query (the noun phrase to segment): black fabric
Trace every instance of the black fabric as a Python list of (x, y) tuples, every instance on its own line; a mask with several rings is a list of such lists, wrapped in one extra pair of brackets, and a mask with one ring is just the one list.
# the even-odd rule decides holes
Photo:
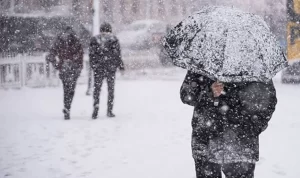
[(198, 160), (195, 160), (195, 166), (196, 174), (196, 178), (222, 178), (221, 165), (214, 163), (206, 162)]
[(180, 94), (182, 102), (195, 107), (192, 122), (192, 149), (194, 159), (223, 164), (239, 162), (250, 162), (255, 163), (259, 158), (259, 134), (266, 129), (274, 111), (277, 102), (275, 89), (272, 81), (265, 83), (252, 82), (244, 83), (224, 83), (226, 95), (221, 95), (218, 99), (219, 103), (217, 107), (214, 104), (216, 98), (214, 98), (211, 90), (211, 86), (214, 81), (201, 75), (190, 72), (188, 72), (181, 88)]
[(70, 110), (72, 101), (75, 93), (76, 81), (75, 79), (73, 82), (64, 82), (63, 80), (62, 84), (63, 82), (64, 99), (64, 108), (68, 110)]
[(92, 82), (93, 72), (91, 68), (89, 68), (88, 75), (88, 85), (87, 92), (89, 92), (90, 91), (92, 86)]
[(79, 77), (81, 70), (79, 70), (70, 66), (68, 66), (68, 68), (64, 66), (59, 75), (63, 85), (64, 103), (64, 108), (70, 111), (71, 107), (71, 104), (75, 93), (75, 89), (78, 77)]
[(114, 72), (108, 71), (110, 72), (104, 71), (97, 71), (99, 72), (94, 72), (94, 95), (93, 93), (94, 101), (94, 107), (97, 111), (99, 107), (100, 95), (101, 89), (104, 79), (108, 80), (107, 81), (108, 91), (107, 112), (112, 112), (114, 103), (114, 95), (115, 83), (115, 79), (116, 73)]
[(121, 50), (119, 42), (117, 38), (113, 34), (109, 33), (100, 33), (100, 35), (96, 36), (91, 39), (89, 50), (90, 64), (92, 70), (94, 74), (94, 95), (93, 93), (94, 101), (94, 109), (93, 118), (96, 118), (99, 108), (99, 98), (103, 81), (105, 79), (107, 79), (108, 89), (108, 101), (107, 106), (108, 104), (107, 112), (112, 113), (114, 102), (114, 96), (115, 78), (117, 69), (124, 70), (124, 65), (121, 56)]
[[(64, 108), (69, 112), (71, 108), (71, 104), (75, 93), (75, 89), (78, 77), (80, 76), (81, 71), (83, 67), (83, 49), (80, 41), (71, 27), (67, 27), (63, 33), (59, 34), (49, 53), (46, 58), (47, 62), (51, 62), (58, 71), (59, 69), (59, 76), (62, 81), (64, 94)], [(58, 55), (59, 61), (57, 62), (55, 58)]]
[(114, 72), (118, 69), (123, 70), (124, 69), (124, 65), (121, 56), (121, 50), (120, 45), (118, 40), (113, 34), (109, 33), (101, 33), (101, 34), (92, 38), (90, 43), (89, 52), (90, 64), (93, 70), (106, 70), (110, 72)]
[(222, 178), (222, 171), (226, 177), (227, 178), (254, 178), (254, 176), (255, 164), (251, 163), (247, 163), (243, 162), (226, 164), (222, 165), (214, 163), (195, 160), (196, 178)]
[[(49, 54), (46, 59), (53, 64), (56, 69), (61, 70), (63, 69), (62, 66), (65, 61), (69, 61), (71, 60), (72, 62), (77, 64), (78, 69), (82, 69), (83, 67), (83, 57), (84, 51), (79, 39), (73, 30), (69, 29), (70, 30), (65, 31), (57, 36), (57, 38), (54, 43), (51, 49), (50, 50)], [(58, 56), (59, 60), (60, 61), (56, 62), (55, 57)]]
[(100, 32), (106, 32), (111, 33), (112, 31), (112, 27), (109, 23), (105, 22), (101, 24), (100, 28)]

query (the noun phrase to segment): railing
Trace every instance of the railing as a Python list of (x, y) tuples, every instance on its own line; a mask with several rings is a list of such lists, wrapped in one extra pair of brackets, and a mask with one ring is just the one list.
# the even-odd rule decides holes
[[(7, 55), (6, 57), (1, 56), (0, 61), (0, 88), (11, 88), (32, 87), (60, 86), (60, 82), (57, 70), (54, 69), (53, 66), (45, 61), (45, 54), (35, 56), (23, 54), (19, 54), (15, 56), (11, 56)], [(87, 55), (84, 58), (84, 64), (82, 72), (80, 77), (78, 80), (78, 84), (87, 83), (88, 73), (88, 64)]]
[[(45, 60), (46, 53), (23, 54), (5, 53), (7, 54), (0, 53), (0, 88), (11, 88), (34, 87), (59, 86), (61, 83), (58, 76), (58, 71), (54, 69), (52, 65), (47, 63)], [(126, 70), (136, 70), (152, 68), (156, 68), (161, 66), (157, 53), (157, 49), (150, 49), (152, 50), (140, 51), (135, 51), (123, 50), (122, 55)], [(77, 82), (79, 84), (87, 84), (88, 80), (89, 70), (88, 54), (85, 52), (84, 58), (84, 62), (83, 69), (79, 78)]]

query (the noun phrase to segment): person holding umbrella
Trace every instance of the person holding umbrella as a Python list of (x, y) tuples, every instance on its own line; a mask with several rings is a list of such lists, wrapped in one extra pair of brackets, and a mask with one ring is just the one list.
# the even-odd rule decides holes
[(174, 64), (188, 70), (187, 74), (180, 91), (180, 96), (183, 103), (194, 106), (194, 112), (192, 120), (192, 152), (195, 164), (197, 178), (221, 178), (223, 172), (227, 178), (254, 178), (255, 163), (259, 160), (259, 136), (267, 127), (277, 104), (276, 93), (272, 80), (276, 73), (287, 66), (287, 62), (274, 36), (262, 18), (250, 13), (246, 13), (236, 9), (227, 7), (208, 7), (184, 20), (172, 29), (165, 39), (164, 47), (172, 59)]

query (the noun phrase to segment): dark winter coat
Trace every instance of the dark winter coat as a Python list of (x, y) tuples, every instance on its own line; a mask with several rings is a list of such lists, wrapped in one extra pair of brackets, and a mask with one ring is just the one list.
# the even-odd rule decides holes
[(218, 98), (219, 103), (217, 107), (213, 104), (217, 100), (213, 98), (211, 87), (214, 81), (195, 73), (188, 72), (181, 88), (180, 94), (182, 102), (195, 107), (192, 122), (192, 150), (194, 159), (212, 162), (219, 164), (241, 162), (250, 162), (255, 163), (259, 158), (259, 134), (266, 129), (273, 113), (277, 104), (276, 93), (272, 81), (267, 83), (249, 82), (247, 83), (225, 84), (225, 94)]
[(124, 69), (124, 65), (121, 56), (121, 51), (119, 42), (116, 36), (115, 36), (111, 33), (100, 33), (102, 34), (92, 37), (89, 48), (89, 55), (91, 68), (94, 70), (102, 70), (110, 72), (115, 72), (118, 68), (122, 70)]
[[(58, 36), (53, 45), (47, 58), (48, 61), (53, 63), (56, 69), (59, 70), (60, 74), (60, 78), (65, 81), (73, 82), (77, 80), (83, 67), (83, 54), (84, 54), (82, 45), (81, 44), (75, 33), (72, 29), (69, 29), (64, 32), (58, 35)], [(58, 56), (59, 60), (57, 63), (55, 57)]]

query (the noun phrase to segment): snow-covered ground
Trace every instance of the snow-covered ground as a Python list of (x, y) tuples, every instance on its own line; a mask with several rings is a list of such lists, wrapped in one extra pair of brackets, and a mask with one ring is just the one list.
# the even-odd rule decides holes
[[(180, 178), (195, 178), (194, 165), (191, 155), (190, 142), (191, 128), (190, 124), (193, 108), (182, 104), (179, 98), (179, 91), (184, 75), (181, 70), (163, 70), (159, 72), (146, 70), (131, 76), (119, 77), (116, 88), (116, 100), (115, 111), (117, 118), (109, 119), (105, 117), (107, 89), (103, 86), (100, 115), (99, 120), (91, 120), (92, 104), (92, 97), (85, 96), (86, 86), (80, 84), (77, 88), (71, 113), (72, 119), (65, 122), (62, 117), (62, 88), (42, 88), (36, 89), (24, 88), (20, 90), (0, 90), (0, 177), (27, 178), (78, 178), (82, 177), (93, 178)], [(261, 135), (260, 143), (261, 157), (256, 169), (256, 178), (299, 178), (300, 172), (299, 166), (300, 151), (300, 110), (299, 106), (300, 92), (300, 85), (284, 85), (275, 80), (279, 104), (266, 132)]]

